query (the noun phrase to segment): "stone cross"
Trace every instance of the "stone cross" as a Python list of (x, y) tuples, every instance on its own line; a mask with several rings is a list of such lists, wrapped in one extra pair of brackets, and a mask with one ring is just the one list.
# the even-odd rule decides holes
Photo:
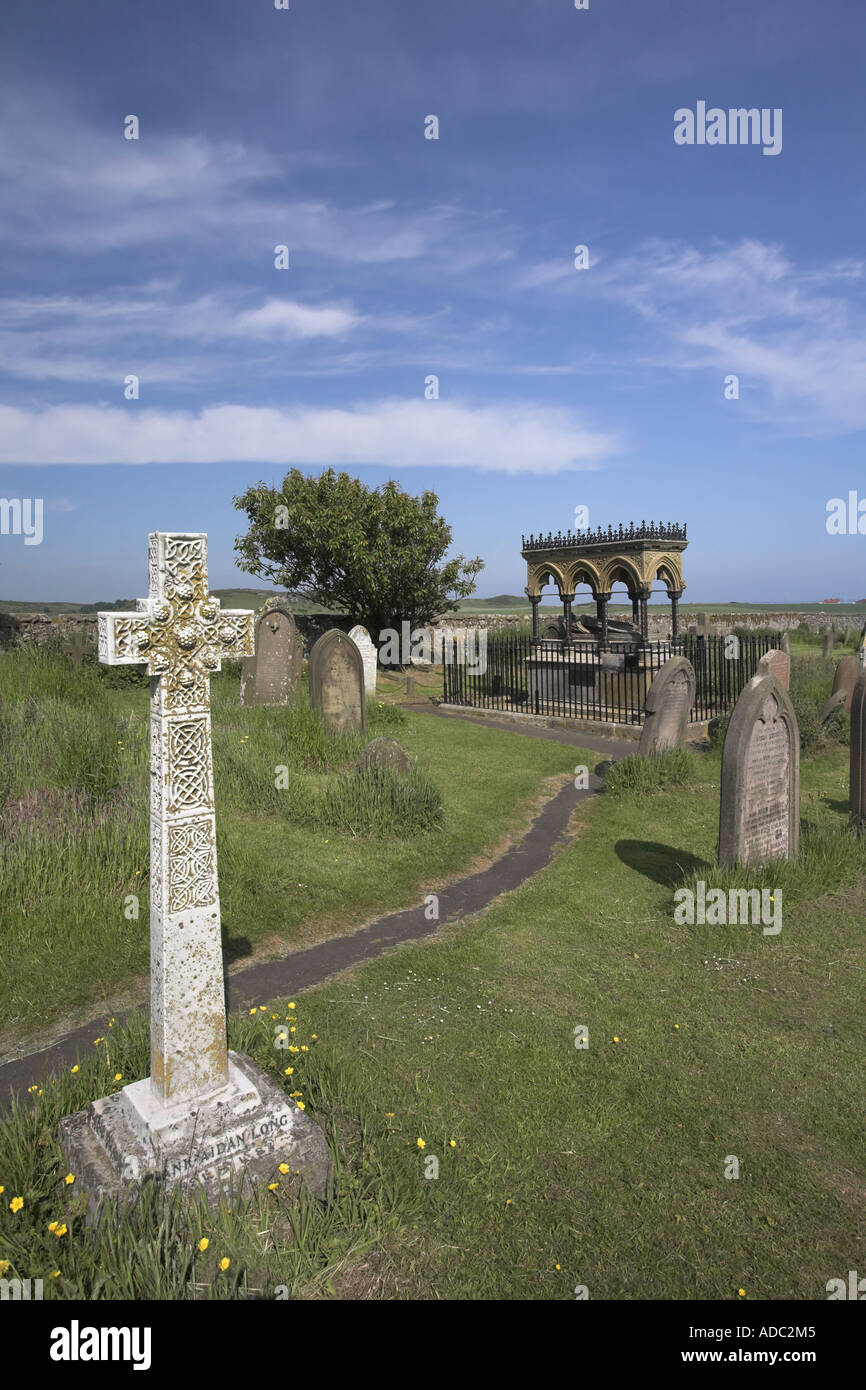
[(146, 663), (150, 678), (151, 794), (150, 798), (151, 1086), (163, 1106), (170, 1107), (217, 1090), (227, 1083), (228, 1065), (215, 833), (209, 687), (209, 677), (220, 669), (222, 659), (253, 656), (253, 615), (245, 611), (221, 611), (219, 601), (208, 594), (206, 535), (156, 532), (149, 536), (149, 597), (137, 600), (137, 611), (99, 613), (99, 661), (109, 665)]

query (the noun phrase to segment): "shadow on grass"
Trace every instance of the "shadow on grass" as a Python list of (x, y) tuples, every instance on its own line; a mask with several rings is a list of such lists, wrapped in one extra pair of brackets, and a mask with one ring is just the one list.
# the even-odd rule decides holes
[(696, 872), (712, 867), (708, 862), (683, 849), (654, 842), (623, 839), (616, 843), (615, 850), (621, 861), (637, 872), (666, 888), (674, 888)]
[(239, 959), (252, 956), (253, 952), (253, 945), (248, 937), (230, 937), (223, 940), (223, 951), (224, 965), (227, 966)]

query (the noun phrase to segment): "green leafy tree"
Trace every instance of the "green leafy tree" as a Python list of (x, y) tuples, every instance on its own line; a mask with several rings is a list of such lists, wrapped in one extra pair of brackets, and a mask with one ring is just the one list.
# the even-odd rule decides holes
[(240, 568), (328, 606), (343, 609), (368, 628), (375, 642), (380, 631), (407, 621), (414, 627), (428, 623), (434, 616), (474, 591), (476, 574), (484, 567), (480, 556), (468, 561), (462, 555), (442, 563), (452, 539), (451, 527), (437, 514), (438, 496), (427, 490), (419, 499), (403, 492), (394, 480), (372, 489), (350, 475), (329, 469), (318, 476), (307, 476), (292, 468), (278, 490), (259, 483), (234, 499), (234, 507), (247, 513), (250, 529), (234, 543)]

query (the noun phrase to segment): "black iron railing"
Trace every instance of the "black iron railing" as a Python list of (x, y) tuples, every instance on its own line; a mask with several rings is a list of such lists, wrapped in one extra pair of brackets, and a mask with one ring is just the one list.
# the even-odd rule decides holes
[(643, 520), (638, 527), (633, 522), (624, 527), (621, 523), (616, 527), (608, 526), (606, 530), (600, 527), (595, 531), (590, 530), (542, 535), (522, 536), (522, 550), (547, 549), (554, 548), (592, 546), (641, 540), (676, 541), (687, 542), (687, 529), (685, 524), (656, 522), (652, 520), (648, 524)]
[[(696, 676), (696, 696), (690, 719), (700, 721), (721, 715), (732, 707), (742, 689), (755, 673), (761, 656), (777, 643), (777, 635), (767, 632), (739, 638), (685, 636), (675, 641), (654, 642), (643, 648), (624, 643), (612, 643), (603, 651), (594, 643), (566, 643), (513, 634), (489, 634), (484, 659), (467, 664), (459, 638), (446, 638), (444, 645), (444, 702), (494, 710), (591, 719), (617, 723), (642, 724), (644, 716), (644, 702), (653, 678), (671, 656), (683, 655), (692, 663)], [(470, 657), (479, 649), (470, 647)]]

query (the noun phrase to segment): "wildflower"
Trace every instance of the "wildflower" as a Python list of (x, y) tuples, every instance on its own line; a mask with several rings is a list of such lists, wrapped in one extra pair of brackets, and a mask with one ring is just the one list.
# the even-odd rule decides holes
[(60, 1238), (67, 1234), (67, 1226), (64, 1224), (57, 1226), (53, 1233), (57, 1238)]
[(416, 1141), (417, 1147), (423, 1150), (426, 1146), (426, 1141), (419, 1137)]
[(555, 1265), (555, 1270), (558, 1271), (562, 1270), (561, 1269), (561, 1266), (558, 1264)]
[(305, 1103), (302, 1101), (298, 1101), (297, 1104), (298, 1109), (303, 1110), (301, 1111), (305, 1110)]
[(79, 1065), (77, 1064), (71, 1068), (71, 1073), (74, 1074), (78, 1073), (79, 1069)]
[(230, 1263), (230, 1259), (227, 1257), (223, 1257), (220, 1261), (219, 1266), (220, 1270), (224, 1272), (229, 1268)]
[(393, 1118), (395, 1113), (396, 1112), (386, 1112), (385, 1115), (386, 1118)]
[(296, 1006), (294, 1002), (290, 1002), (287, 1007), (290, 1009), (295, 1009)]
[(301, 1045), (300, 1050), (302, 1052), (308, 1052), (310, 1048), (306, 1045)]
[(294, 1071), (294, 1067), (288, 1067), (284, 1070), (284, 1074), (288, 1076), (292, 1075)]
[(47, 1228), (51, 1233), (55, 1232), (57, 1228), (60, 1223), (58, 1221), (54, 1221), (49, 1223)]
[(674, 1028), (675, 1030), (679, 1030), (679, 1025), (675, 1023)]
[(122, 1080), (122, 1073), (117, 1072), (119, 1073), (115, 1073), (114, 1081), (118, 1082)]
[[(109, 1027), (112, 1027), (116, 1021), (113, 1017), (109, 1022)], [(143, 870), (140, 872), (144, 872)]]
[(256, 1013), (256, 1009), (255, 1008), (251, 1008), (249, 1012), (250, 1016), (254, 1015)]
[(311, 1036), (313, 1040), (318, 1040), (318, 1035), (314, 1034), (311, 1035)]
[(16, 1195), (9, 1204), (10, 1210), (14, 1213), (16, 1213), (22, 1209), (24, 1205), (24, 1201), (22, 1197)]
[(52, 1270), (49, 1277), (56, 1278), (60, 1276), (60, 1270)]
[(505, 1203), (506, 1207), (512, 1204), (512, 1199), (508, 1198)]
[(284, 1162), (279, 1165), (279, 1171), (284, 1175), (290, 1173), (290, 1166)]
[(453, 1148), (457, 1147), (456, 1146), (456, 1141), (452, 1140), (449, 1141), (449, 1146)]
[(746, 1291), (742, 1288), (741, 1287), (738, 1291), (738, 1295), (741, 1297), (745, 1297), (746, 1295)]
[(9, 1260), (0, 1260), (0, 1276), (5, 1276), (8, 1272), (11, 1266)]
[(63, 1182), (67, 1185), (72, 1185), (75, 1181), (75, 1175), (70, 1172), (65, 1177)]
[(267, 1011), (266, 1006), (259, 1006), (259, 1012), (265, 1012)]
[(618, 1036), (614, 1036), (613, 1038), (613, 1042), (618, 1044), (620, 1040)]
[(206, 1251), (209, 1245), (209, 1238), (203, 1236), (198, 1243), (198, 1248), (202, 1253)]
[(0, 1185), (0, 1195), (2, 1195), (5, 1191), (5, 1187), (4, 1185)]
[(279, 1185), (277, 1182), (275, 1182), (268, 1185), (268, 1191), (274, 1191), (278, 1189)]
[(292, 1033), (296, 1032), (296, 1026), (292, 1025), (294, 1026), (291, 1026), (289, 1031)]

